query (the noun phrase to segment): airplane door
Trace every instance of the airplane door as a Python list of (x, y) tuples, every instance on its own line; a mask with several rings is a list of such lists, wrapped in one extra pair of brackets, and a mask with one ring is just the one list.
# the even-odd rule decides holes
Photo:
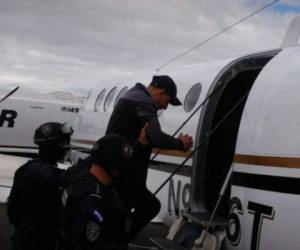
[(275, 250), (286, 249), (293, 250), (300, 249), (300, 240), (298, 235), (300, 220), (298, 214), (300, 203), (299, 189), (300, 183), (300, 135), (299, 131), (300, 117), (298, 110), (300, 103), (299, 95), (300, 87), (299, 83), (300, 75), (299, 69), (300, 63), (300, 50), (298, 46), (286, 49), (276, 56), (262, 71), (258, 77), (252, 89), (244, 111), (238, 137), (237, 148), (235, 156), (235, 170), (233, 183), (237, 188), (245, 190), (245, 195), (237, 192), (231, 194), (245, 200), (242, 214), (245, 225), (241, 229), (241, 241), (244, 245), (242, 249), (246, 250), (269, 249)]

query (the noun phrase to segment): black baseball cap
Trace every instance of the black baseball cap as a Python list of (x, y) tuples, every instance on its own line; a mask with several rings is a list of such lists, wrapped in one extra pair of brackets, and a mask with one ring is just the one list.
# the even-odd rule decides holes
[(177, 93), (177, 87), (175, 83), (172, 78), (167, 75), (154, 75), (151, 83), (149, 84), (157, 88), (164, 89), (170, 97), (170, 104), (176, 106), (182, 105), (181, 101), (176, 97)]
[(128, 138), (118, 134), (110, 134), (103, 137), (96, 142), (93, 148), (91, 153), (93, 162), (101, 165), (104, 169), (109, 170), (114, 169), (123, 170), (128, 169), (133, 159), (134, 147), (130, 140)]

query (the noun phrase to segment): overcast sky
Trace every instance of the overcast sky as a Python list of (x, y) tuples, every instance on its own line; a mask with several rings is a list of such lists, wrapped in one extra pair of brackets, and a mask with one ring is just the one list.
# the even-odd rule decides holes
[[(151, 71), (167, 61), (272, 1), (273, 0), (0, 0), (0, 87), (24, 86), (44, 91), (67, 91), (77, 94), (84, 94), (93, 84), (101, 84), (101, 80), (111, 77)], [(289, 22), (293, 17), (300, 13), (300, 0), (283, 0), (268, 8), (177, 61), (167, 67), (172, 67), (191, 64), (206, 60), (271, 48), (278, 47), (284, 35)]]

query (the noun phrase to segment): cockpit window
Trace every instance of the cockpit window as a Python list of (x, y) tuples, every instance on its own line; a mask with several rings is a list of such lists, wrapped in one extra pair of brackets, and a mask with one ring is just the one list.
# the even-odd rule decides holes
[(106, 89), (103, 89), (99, 94), (96, 100), (94, 107), (94, 111), (97, 112), (98, 112), (101, 104), (104, 98), (106, 91)]
[(125, 95), (128, 90), (128, 87), (124, 87), (119, 93), (116, 98), (114, 105), (115, 106), (120, 98)]
[(187, 94), (185, 98), (183, 107), (185, 112), (189, 112), (193, 109), (197, 102), (199, 98), (201, 93), (202, 87), (201, 83), (197, 83), (191, 87)]
[(106, 98), (104, 104), (104, 111), (107, 111), (109, 106), (111, 103), (116, 92), (117, 88), (118, 87), (115, 87), (111, 89)]

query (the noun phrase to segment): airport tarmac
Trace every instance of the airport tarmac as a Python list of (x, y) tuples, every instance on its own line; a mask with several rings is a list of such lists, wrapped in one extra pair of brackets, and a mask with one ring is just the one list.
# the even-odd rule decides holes
[[(166, 227), (161, 224), (157, 223), (150, 223), (136, 238), (132, 243), (129, 248), (129, 250), (148, 249), (157, 249), (149, 239), (149, 237), (154, 237), (152, 236), (164, 238), (167, 235), (168, 231)], [(10, 240), (9, 242), (10, 232), (8, 220), (6, 213), (6, 209), (4, 204), (0, 202), (0, 249), (3, 250), (10, 250)]]

